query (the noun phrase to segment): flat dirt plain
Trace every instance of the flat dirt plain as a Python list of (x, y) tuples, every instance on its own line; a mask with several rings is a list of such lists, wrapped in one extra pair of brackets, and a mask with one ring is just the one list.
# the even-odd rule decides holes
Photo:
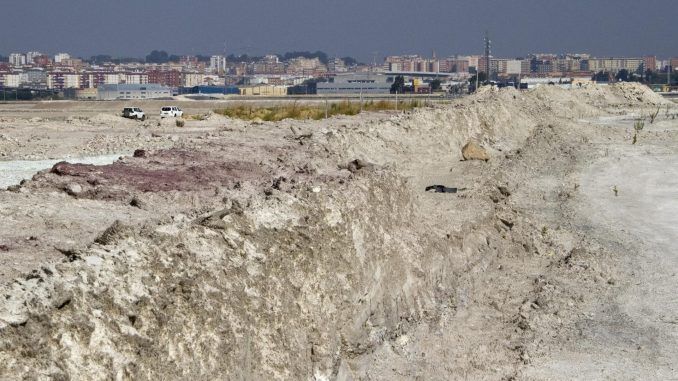
[[(142, 123), (119, 118), (122, 102), (53, 102), (0, 104), (0, 172), (8, 187), (0, 195), (0, 380), (312, 379), (317, 380), (663, 380), (678, 379), (678, 228), (678, 106), (638, 84), (570, 89), (543, 87), (529, 91), (483, 89), (473, 96), (405, 113), (385, 112), (315, 121), (245, 122), (210, 113), (222, 104), (207, 101), (173, 102), (198, 119), (187, 118), (185, 128), (153, 115), (164, 102), (148, 101), (137, 103), (154, 117)], [(490, 161), (462, 160), (461, 147), (473, 140), (488, 151)], [(425, 192), (430, 184), (458, 188), (458, 193)], [(634, 124), (645, 121), (633, 145)]]

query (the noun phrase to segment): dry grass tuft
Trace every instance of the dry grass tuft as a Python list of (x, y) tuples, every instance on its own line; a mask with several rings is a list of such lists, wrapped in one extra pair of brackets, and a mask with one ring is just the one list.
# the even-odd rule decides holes
[[(306, 119), (319, 120), (325, 118), (325, 116), (331, 117), (337, 115), (356, 115), (363, 111), (379, 111), (396, 110), (396, 103), (392, 101), (379, 100), (381, 101), (366, 101), (361, 107), (360, 103), (356, 102), (345, 101), (332, 103), (327, 107), (324, 105), (298, 105), (296, 102), (290, 105), (285, 105), (270, 107), (262, 107), (247, 105), (239, 105), (223, 109), (215, 110), (215, 113), (233, 118), (247, 120), (280, 121), (286, 119), (293, 119), (302, 120)], [(398, 102), (397, 110), (403, 111), (423, 106), (423, 103), (417, 100)]]

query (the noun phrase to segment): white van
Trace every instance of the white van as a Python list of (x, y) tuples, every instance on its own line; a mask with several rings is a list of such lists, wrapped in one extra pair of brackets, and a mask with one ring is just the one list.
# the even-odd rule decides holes
[(175, 106), (166, 106), (161, 108), (160, 118), (171, 117), (183, 117), (183, 111), (179, 108)]

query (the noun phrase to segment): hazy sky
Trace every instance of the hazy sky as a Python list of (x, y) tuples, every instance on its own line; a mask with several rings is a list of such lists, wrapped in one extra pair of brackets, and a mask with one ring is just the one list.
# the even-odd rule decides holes
[(370, 62), (374, 51), (380, 56), (403, 53), (417, 53), (429, 55), (434, 48), (438, 55), (481, 53), (483, 32), (489, 29), (496, 56), (519, 56), (534, 52), (582, 52), (602, 56), (621, 55), (632, 56), (655, 54), (661, 57), (678, 56), (678, 0), (329, 0), (24, 0), (16, 1), (4, 0), (0, 14), (0, 53), (35, 50), (52, 54), (61, 51), (87, 57), (96, 54), (142, 57), (155, 48), (178, 54), (211, 54), (224, 52), (224, 43), (228, 53), (251, 54), (277, 53), (294, 50), (322, 50), (331, 55), (351, 55)]

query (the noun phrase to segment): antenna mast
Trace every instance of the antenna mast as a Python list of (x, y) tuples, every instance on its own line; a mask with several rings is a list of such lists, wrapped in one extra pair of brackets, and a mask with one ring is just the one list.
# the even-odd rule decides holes
[(485, 60), (486, 68), (487, 82), (489, 83), (492, 77), (491, 74), (491, 65), (490, 61), (491, 51), (491, 41), (489, 37), (489, 33), (490, 32), (486, 31), (484, 40), (485, 46)]

